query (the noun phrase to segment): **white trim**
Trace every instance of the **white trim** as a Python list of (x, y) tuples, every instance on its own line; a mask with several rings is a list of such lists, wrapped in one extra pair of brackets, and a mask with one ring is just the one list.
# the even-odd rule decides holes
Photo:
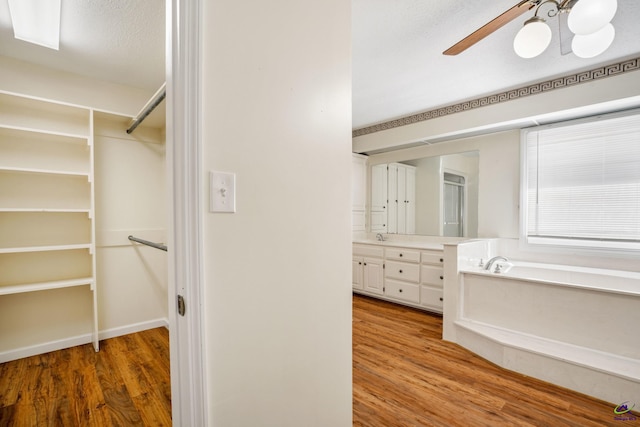
[[(0, 352), (0, 363), (3, 363), (24, 358), (73, 347), (92, 343), (93, 335), (92, 333), (85, 334), (66, 338), (25, 347), (9, 350), (4, 352)], [(163, 318), (123, 326), (98, 332), (99, 341), (126, 335), (160, 327), (168, 327), (168, 319)]]
[[(204, 348), (202, 315), (201, 232), (201, 202), (200, 188), (202, 184), (200, 158), (200, 21), (201, 0), (167, 0), (167, 155), (170, 216), (167, 233), (169, 252), (169, 309), (172, 399), (172, 420), (174, 426), (206, 426)], [(185, 298), (186, 312), (184, 317), (177, 314), (176, 298), (181, 295)]]
[(160, 318), (142, 322), (141, 322), (101, 331), (99, 333), (99, 339), (102, 340), (108, 339), (139, 332), (160, 327), (168, 328), (169, 323), (167, 318)]

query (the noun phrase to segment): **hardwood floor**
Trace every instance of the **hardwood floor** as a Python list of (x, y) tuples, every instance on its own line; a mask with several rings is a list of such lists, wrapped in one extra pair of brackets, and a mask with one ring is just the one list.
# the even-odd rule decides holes
[(365, 297), (354, 295), (353, 308), (353, 416), (353, 426), (382, 427), (437, 426), (447, 427), (460, 426), (468, 427), (529, 426), (541, 427), (572, 426), (588, 427), (617, 426), (640, 426), (640, 415), (635, 414), (636, 420), (616, 420), (613, 411), (614, 405), (500, 368), (455, 344), (441, 340), (442, 318), (425, 312)]
[(22, 427), (47, 426), (171, 426), (171, 406), (168, 332), (166, 328), (158, 328), (138, 333), (101, 341), (101, 349), (97, 354), (89, 344), (0, 364), (0, 426)]
[[(640, 426), (640, 415), (634, 420), (616, 420), (612, 405), (547, 383), (499, 368), (456, 345), (441, 340), (442, 319), (435, 315), (382, 301), (354, 295), (353, 310), (353, 425), (371, 427), (463, 426), (468, 427), (530, 426), (541, 427), (572, 426), (586, 427), (617, 426)], [(100, 342), (101, 350), (97, 353), (87, 345), (0, 364), (0, 427), (67, 426), (171, 426), (171, 410), (168, 331), (163, 327)]]

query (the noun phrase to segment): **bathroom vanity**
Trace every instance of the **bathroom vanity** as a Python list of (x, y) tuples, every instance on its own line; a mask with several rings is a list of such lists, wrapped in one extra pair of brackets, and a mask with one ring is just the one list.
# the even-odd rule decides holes
[(354, 241), (353, 246), (353, 255), (352, 284), (354, 292), (438, 313), (443, 313), (444, 254), (442, 245), (435, 243), (387, 241)]

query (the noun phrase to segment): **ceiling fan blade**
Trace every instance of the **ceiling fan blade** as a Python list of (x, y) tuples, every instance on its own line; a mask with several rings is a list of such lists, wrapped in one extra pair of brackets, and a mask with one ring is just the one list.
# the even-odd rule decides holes
[(536, 1), (524, 0), (519, 3), (500, 15), (443, 52), (444, 55), (457, 55), (508, 23), (531, 9), (536, 5)]

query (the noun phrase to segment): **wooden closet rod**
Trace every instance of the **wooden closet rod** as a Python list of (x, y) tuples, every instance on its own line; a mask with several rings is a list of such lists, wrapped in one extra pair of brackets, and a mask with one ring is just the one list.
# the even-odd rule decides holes
[(128, 129), (126, 130), (127, 134), (131, 134), (137, 127), (162, 101), (166, 96), (166, 83), (163, 84), (160, 88), (149, 101), (132, 121)]
[(132, 241), (158, 249), (165, 251), (167, 251), (167, 246), (160, 244), (137, 238), (129, 234), (128, 238), (131, 242)]

